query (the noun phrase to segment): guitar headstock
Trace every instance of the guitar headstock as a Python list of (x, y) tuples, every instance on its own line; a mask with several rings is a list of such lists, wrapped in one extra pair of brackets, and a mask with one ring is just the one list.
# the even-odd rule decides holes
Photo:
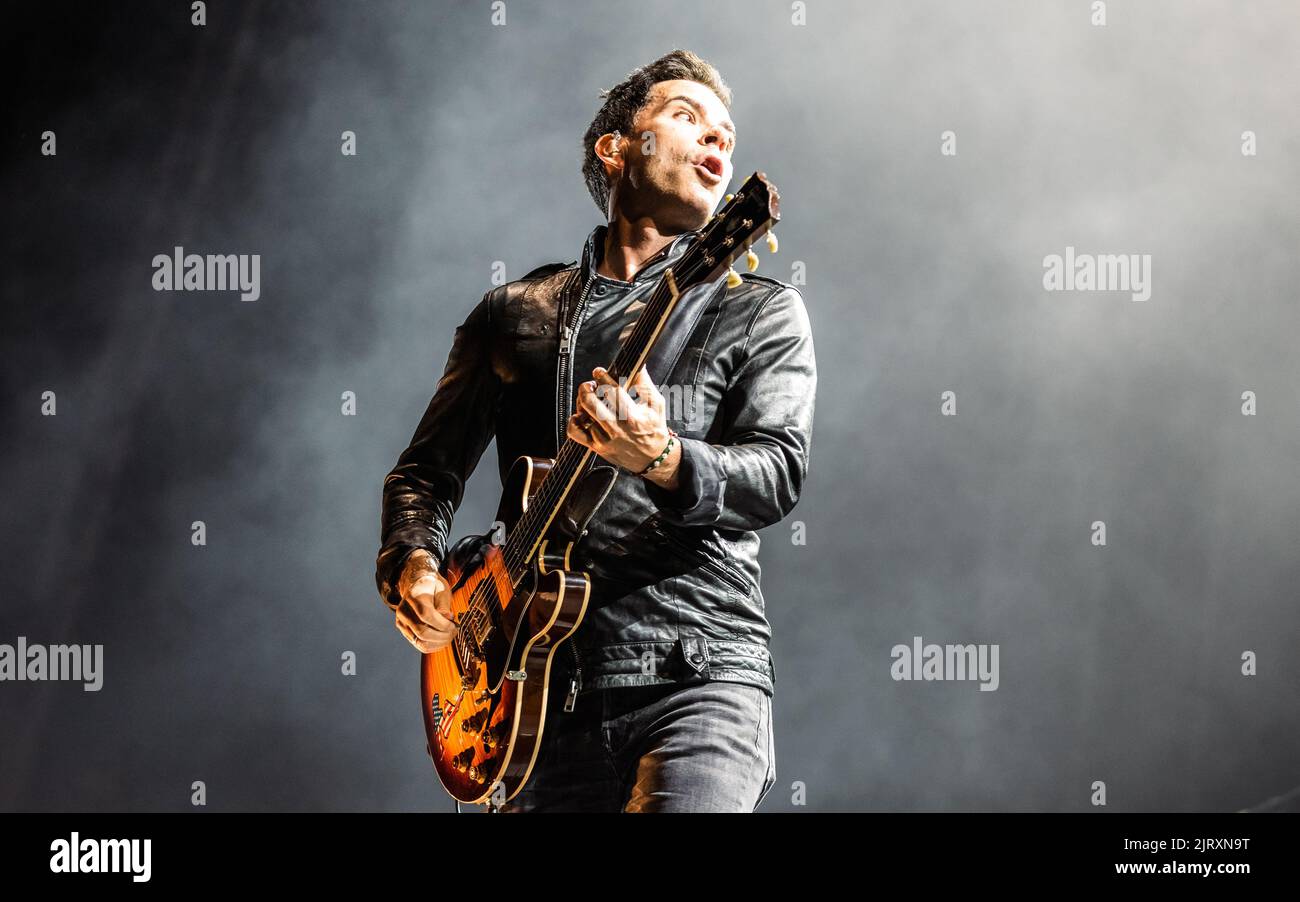
[(751, 272), (758, 267), (758, 258), (750, 246), (765, 231), (769, 250), (775, 254), (778, 244), (771, 228), (780, 219), (779, 192), (762, 171), (755, 171), (734, 195), (728, 195), (724, 205), (701, 231), (699, 241), (691, 250), (692, 255), (699, 254), (701, 273), (694, 281), (707, 282), (718, 276), (724, 269), (728, 270), (728, 287), (735, 287), (741, 278), (729, 267), (742, 253), (746, 255), (748, 268)]

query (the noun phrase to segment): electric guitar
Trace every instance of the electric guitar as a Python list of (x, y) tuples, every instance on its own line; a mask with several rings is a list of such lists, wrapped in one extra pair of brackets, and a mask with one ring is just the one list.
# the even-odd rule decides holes
[[(617, 469), (604, 467), (600, 478), (593, 478), (594, 451), (566, 438), (553, 459), (521, 456), (507, 474), (494, 533), (466, 537), (451, 547), (439, 569), (452, 589), (451, 617), (460, 629), (450, 645), (421, 657), (421, 701), (428, 751), (444, 788), (458, 801), (498, 807), (518, 793), (532, 773), (544, 731), (553, 657), (581, 624), (591, 594), (589, 574), (569, 567), (570, 552), (617, 477)], [(698, 233), (698, 239), (662, 276), (608, 371), (623, 385), (649, 363), (654, 373), (668, 373), (724, 273), (729, 287), (740, 282), (731, 265), (743, 252), (752, 270), (758, 262), (750, 245), (765, 231), (771, 251), (777, 247), (769, 228), (779, 220), (779, 194), (762, 172), (755, 172)]]

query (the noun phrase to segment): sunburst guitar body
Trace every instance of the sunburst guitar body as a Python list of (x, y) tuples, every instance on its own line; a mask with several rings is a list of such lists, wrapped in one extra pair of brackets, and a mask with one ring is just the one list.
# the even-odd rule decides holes
[[(514, 587), (505, 554), (507, 545), (493, 542), (491, 535), (463, 540), (451, 549), (441, 572), (453, 588), (451, 617), (461, 626), (456, 642), (421, 657), (421, 694), (428, 751), (444, 788), (460, 802), (501, 804), (513, 797), (529, 778), (543, 734), (553, 658), (581, 621), (591, 594), (587, 574), (565, 567), (573, 543), (543, 541), (526, 576)], [(551, 471), (552, 459), (519, 457), (508, 476), (496, 520), (510, 531)]]

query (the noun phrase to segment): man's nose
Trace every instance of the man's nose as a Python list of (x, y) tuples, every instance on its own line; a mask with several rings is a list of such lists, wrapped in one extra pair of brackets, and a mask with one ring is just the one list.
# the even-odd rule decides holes
[(719, 126), (714, 126), (706, 131), (703, 136), (703, 140), (706, 145), (712, 145), (721, 152), (727, 148), (726, 131)]

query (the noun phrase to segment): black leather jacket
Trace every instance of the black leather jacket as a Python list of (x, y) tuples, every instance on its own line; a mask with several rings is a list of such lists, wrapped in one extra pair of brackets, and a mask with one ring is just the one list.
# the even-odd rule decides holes
[[(571, 558), (572, 567), (588, 571), (594, 581), (587, 613), (562, 660), (582, 692), (609, 687), (713, 679), (750, 683), (772, 695), (775, 677), (758, 560), (759, 529), (781, 521), (797, 504), (809, 465), (817, 373), (810, 323), (800, 292), (789, 284), (744, 272), (741, 285), (729, 289), (720, 282), (671, 373), (650, 373), (662, 390), (694, 403), (670, 405), (668, 420), (682, 444), (678, 490), (671, 492), (623, 469)], [(443, 561), (454, 511), (460, 506), (466, 481), (495, 433), (502, 480), (518, 455), (554, 457), (572, 409), (576, 376), (570, 371), (558, 387), (561, 356), (558, 315), (562, 294), (570, 311), (581, 301), (607, 228), (600, 225), (590, 234), (580, 263), (552, 264), (486, 293), (456, 332), (444, 373), (410, 444), (384, 482), (376, 583), (386, 604), (395, 610), (398, 579), (408, 554), (422, 547)], [(605, 290), (649, 294), (664, 270), (697, 239), (687, 232), (647, 262), (628, 287), (604, 285)]]

